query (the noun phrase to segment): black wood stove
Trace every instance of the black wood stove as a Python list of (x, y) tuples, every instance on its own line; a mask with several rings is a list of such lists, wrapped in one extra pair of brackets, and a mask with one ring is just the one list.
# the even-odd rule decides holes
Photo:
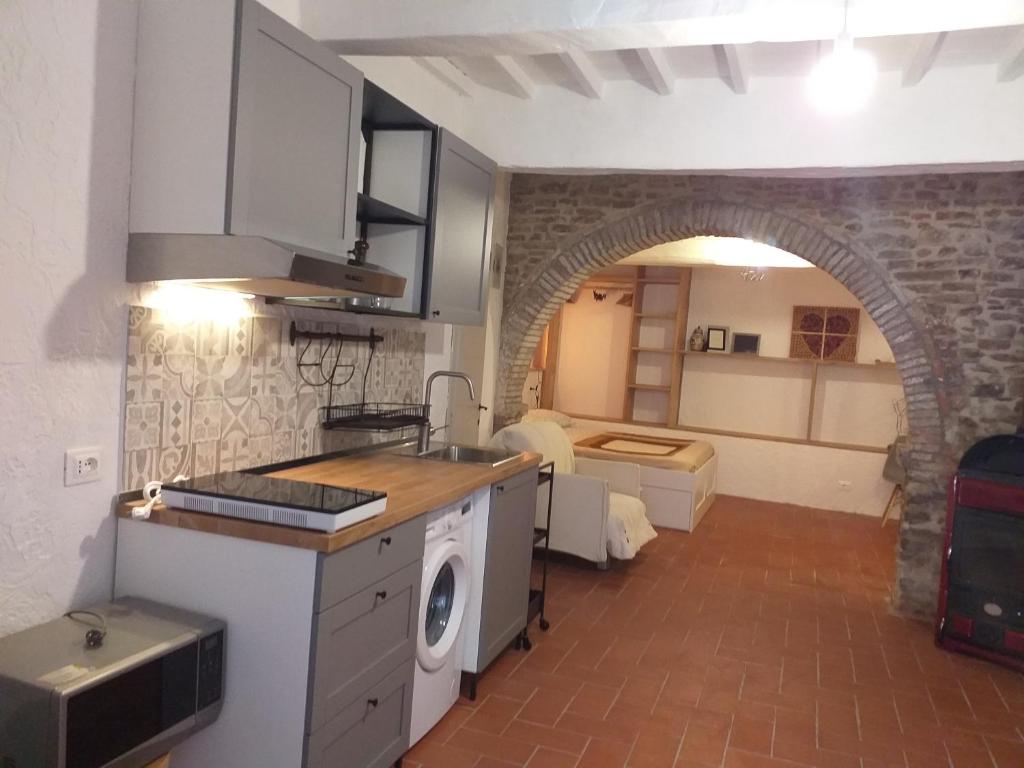
[(978, 656), (1024, 671), (1024, 433), (986, 438), (967, 450), (950, 484), (945, 544), (935, 639), (943, 647)]

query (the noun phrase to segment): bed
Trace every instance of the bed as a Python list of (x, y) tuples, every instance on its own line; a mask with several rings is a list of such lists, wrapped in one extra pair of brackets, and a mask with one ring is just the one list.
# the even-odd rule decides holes
[(576, 456), (604, 460), (628, 461), (640, 466), (641, 499), (646, 503), (648, 519), (656, 526), (688, 531), (694, 530), (714, 501), (717, 478), (717, 457), (713, 446), (706, 441), (663, 437), (634, 432), (600, 431), (563, 416), (569, 422), (564, 428), (573, 443)]

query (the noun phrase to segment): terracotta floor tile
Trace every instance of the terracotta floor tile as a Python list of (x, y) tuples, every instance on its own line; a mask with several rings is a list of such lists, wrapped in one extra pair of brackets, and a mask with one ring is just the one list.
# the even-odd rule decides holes
[(481, 756), (473, 768), (514, 768), (517, 764), (495, 759), (487, 756)]
[(579, 762), (576, 768), (623, 768), (626, 764), (630, 750), (630, 745), (620, 742), (596, 738), (591, 740)]
[(506, 651), (480, 679), (478, 701), (463, 700), (405, 759), (410, 768), (491, 768), (514, 765), (542, 768), (921, 768), (1024, 768), (1024, 676), (934, 647), (930, 625), (891, 615), (887, 601), (894, 573), (896, 526), (879, 527), (877, 519), (720, 496), (693, 534), (664, 530), (631, 562), (614, 562), (606, 573), (565, 560), (551, 563), (547, 609), (551, 631), (531, 628), (532, 652)]
[(573, 694), (553, 689), (537, 689), (517, 715), (518, 719), (552, 727), (574, 698)]
[(760, 755), (770, 755), (775, 725), (773, 721), (768, 721), (741, 716), (736, 716), (733, 721), (729, 744), (730, 748)]
[(587, 735), (581, 734), (563, 729), (558, 729), (518, 720), (511, 723), (503, 735), (507, 738), (538, 746), (543, 746), (577, 755), (581, 754), (586, 747), (589, 739)]
[(575, 768), (579, 760), (579, 756), (543, 747), (539, 747), (527, 764), (527, 768)]
[(618, 697), (620, 689), (591, 683), (585, 683), (569, 704), (566, 711), (597, 719), (603, 719)]
[(532, 755), (535, 749), (535, 745), (481, 731), (476, 731), (462, 727), (449, 739), (445, 746), (455, 747), (465, 751), (476, 752), (478, 756), (486, 756), (504, 760), (523, 766)]

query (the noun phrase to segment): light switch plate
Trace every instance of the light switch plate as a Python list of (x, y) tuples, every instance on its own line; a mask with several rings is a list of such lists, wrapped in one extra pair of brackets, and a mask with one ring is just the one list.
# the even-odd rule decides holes
[(100, 447), (88, 447), (86, 448), (69, 449), (65, 452), (64, 471), (64, 486), (78, 485), (97, 481), (101, 478), (103, 468)]

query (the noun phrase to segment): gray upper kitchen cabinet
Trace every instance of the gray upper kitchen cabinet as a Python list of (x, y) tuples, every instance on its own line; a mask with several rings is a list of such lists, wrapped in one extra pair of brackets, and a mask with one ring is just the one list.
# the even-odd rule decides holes
[(430, 244), (427, 320), (468, 325), (482, 325), (485, 319), (490, 273), (490, 247), (494, 183), (497, 167), (495, 163), (447, 130), (440, 129), (436, 161), (434, 215)]
[(143, 0), (140, 6), (130, 217), (131, 232), (258, 235), (334, 255), (341, 260), (356, 238), (356, 199), (363, 76), (332, 52), (252, 0)]

